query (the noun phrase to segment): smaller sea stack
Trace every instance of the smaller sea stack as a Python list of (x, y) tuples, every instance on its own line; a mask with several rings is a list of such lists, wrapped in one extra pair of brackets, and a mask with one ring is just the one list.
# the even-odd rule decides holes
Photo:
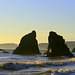
[(63, 37), (59, 35), (55, 32), (51, 31), (49, 34), (48, 41), (48, 46), (47, 50), (44, 54), (45, 56), (45, 54), (49, 57), (63, 56), (74, 57), (74, 56), (70, 51), (66, 44), (65, 43), (65, 39), (63, 39)]
[(20, 54), (27, 55), (36, 54), (40, 54), (39, 48), (38, 47), (38, 43), (36, 39), (36, 31), (33, 30), (32, 32), (22, 37), (22, 38), (19, 45), (13, 52), (13, 54)]

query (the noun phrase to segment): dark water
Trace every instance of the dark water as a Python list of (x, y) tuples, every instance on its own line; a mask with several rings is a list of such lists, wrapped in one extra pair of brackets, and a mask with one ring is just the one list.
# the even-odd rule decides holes
[[(0, 51), (0, 75), (75, 75), (75, 58), (60, 57), (56, 57), (52, 58), (48, 57), (44, 57), (41, 55), (35, 55), (29, 56), (25, 55), (27, 56), (21, 55), (16, 55), (12, 54), (12, 52), (10, 49), (9, 54), (5, 53), (2, 53), (2, 51)], [(44, 51), (41, 51), (41, 53), (44, 53)], [(75, 56), (75, 53), (73, 53), (74, 54)]]

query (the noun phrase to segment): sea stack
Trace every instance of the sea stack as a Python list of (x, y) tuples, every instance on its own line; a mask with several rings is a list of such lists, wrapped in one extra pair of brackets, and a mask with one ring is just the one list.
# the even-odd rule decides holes
[(38, 43), (36, 39), (36, 31), (33, 30), (32, 32), (22, 37), (22, 38), (19, 45), (13, 52), (13, 54), (20, 54), (27, 55), (36, 54), (40, 54), (39, 48), (38, 47)]
[(45, 54), (49, 57), (63, 56), (71, 57), (75, 57), (74, 56), (70, 51), (66, 44), (65, 43), (65, 39), (63, 39), (63, 37), (59, 35), (55, 32), (51, 31), (49, 34), (48, 41), (48, 46), (47, 50), (44, 54), (45, 56)]

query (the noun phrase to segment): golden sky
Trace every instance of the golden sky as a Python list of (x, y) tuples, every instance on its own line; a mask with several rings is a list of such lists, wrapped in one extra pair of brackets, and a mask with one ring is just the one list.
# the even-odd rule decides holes
[(17, 43), (17, 45), (20, 41), (21, 37), (31, 32), (33, 31), (31, 30), (35, 30), (37, 33), (37, 39), (39, 43), (44, 43), (48, 41), (48, 35), (50, 31), (54, 31), (61, 35), (65, 38), (66, 41), (75, 41), (75, 0), (0, 0), (0, 43)]

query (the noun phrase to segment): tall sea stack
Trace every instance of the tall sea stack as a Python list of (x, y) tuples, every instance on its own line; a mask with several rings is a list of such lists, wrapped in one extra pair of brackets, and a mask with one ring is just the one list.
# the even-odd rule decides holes
[(74, 56), (70, 51), (66, 44), (65, 43), (65, 39), (63, 39), (63, 37), (59, 35), (55, 32), (51, 31), (49, 34), (48, 41), (48, 46), (47, 50), (44, 54), (45, 56), (45, 54), (49, 57), (62, 56), (74, 57)]
[(33, 30), (32, 32), (22, 37), (22, 38), (19, 45), (13, 52), (13, 54), (22, 54), (24, 55), (29, 54), (27, 55), (36, 54), (40, 54), (39, 48), (38, 47), (38, 43), (36, 39), (36, 32)]

